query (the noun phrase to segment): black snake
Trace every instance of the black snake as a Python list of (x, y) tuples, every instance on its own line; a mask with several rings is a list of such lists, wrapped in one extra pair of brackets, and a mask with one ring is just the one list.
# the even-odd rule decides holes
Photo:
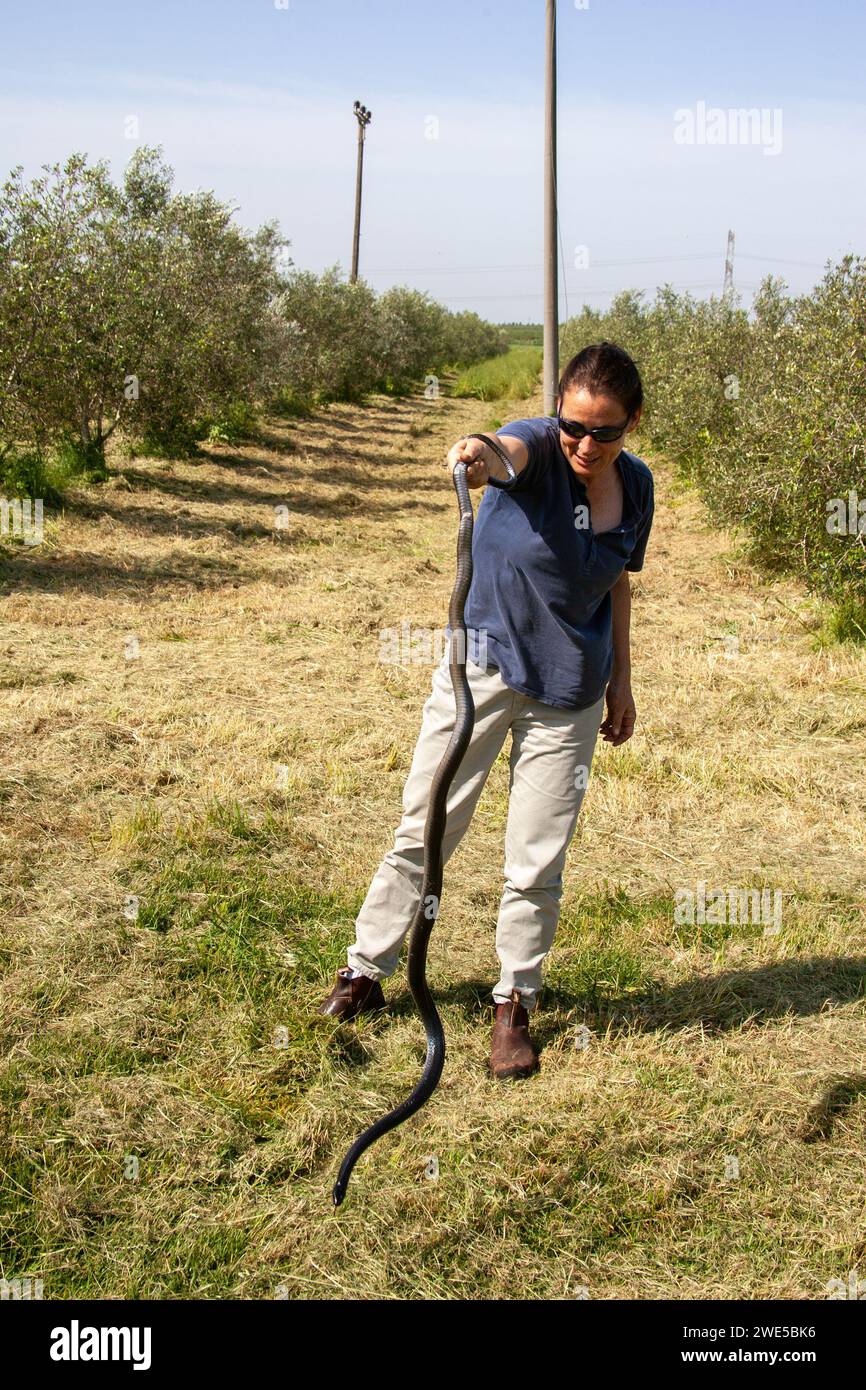
[[(464, 606), (472, 578), (472, 539), (474, 519), (464, 463), (457, 463), (451, 472), (460, 510), (457, 550), (457, 574), (449, 605), (449, 667), (456, 704), (456, 721), (451, 737), (432, 780), (423, 840), (424, 853), (423, 876), (419, 902), (411, 926), (407, 973), (409, 986), (425, 1028), (428, 1049), (422, 1074), (411, 1094), (395, 1108), (363, 1131), (351, 1146), (343, 1160), (332, 1193), (335, 1208), (343, 1202), (351, 1172), (362, 1153), (381, 1136), (403, 1122), (428, 1100), (441, 1076), (445, 1058), (445, 1039), (442, 1024), (426, 980), (426, 960), (430, 934), (439, 911), (443, 874), (442, 845), (445, 827), (448, 791), (469, 744), (474, 727), (475, 709), (466, 672), (466, 629), (464, 621)], [(492, 445), (513, 478), (514, 472), (503, 448), (483, 435), (470, 435)]]

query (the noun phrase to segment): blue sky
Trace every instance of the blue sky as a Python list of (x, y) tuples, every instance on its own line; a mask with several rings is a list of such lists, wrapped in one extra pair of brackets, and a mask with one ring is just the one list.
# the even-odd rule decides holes
[[(96, 0), (11, 5), (6, 1), (0, 72), (0, 171), (22, 163), (28, 176), (77, 149), (108, 160), (118, 177), (136, 142), (162, 145), (180, 188), (208, 187), (235, 206), (246, 227), (276, 217), (290, 240), (293, 262), (311, 270), (350, 265), (356, 143), (352, 101), (357, 97), (374, 112), (366, 143), (361, 274), (380, 290), (398, 282), (418, 286), (455, 309), (470, 308), (495, 321), (541, 319), (544, 0), (435, 0), (287, 0), (144, 0), (136, 5)], [(866, 106), (861, 66), (866, 47), (866, 10), (848, 0), (731, 0), (722, 6), (672, 0), (558, 0), (561, 317), (587, 303), (602, 309), (618, 289), (670, 283), (702, 296), (720, 288), (728, 227), (736, 232), (735, 281), (747, 305), (763, 274), (782, 274), (794, 292), (808, 290), (829, 258), (866, 250), (866, 180), (863, 176)], [(755, 108), (765, 116), (749, 140), (728, 111)]]

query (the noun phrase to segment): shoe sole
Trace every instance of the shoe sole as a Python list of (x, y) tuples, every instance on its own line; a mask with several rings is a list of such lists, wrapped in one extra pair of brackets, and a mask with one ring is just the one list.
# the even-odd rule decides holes
[(353, 1021), (362, 1014), (380, 1012), (388, 1008), (387, 1001), (385, 1003), (366, 1006), (351, 1012), (337, 1013), (330, 1013), (320, 1009), (316, 1011), (314, 1017), (330, 1020), (336, 1022), (348, 1022)]
[(495, 1080), (525, 1079), (539, 1071), (540, 1069), (538, 1065), (524, 1067), (517, 1067), (505, 1070), (494, 1070), (493, 1066), (488, 1066), (489, 1073)]

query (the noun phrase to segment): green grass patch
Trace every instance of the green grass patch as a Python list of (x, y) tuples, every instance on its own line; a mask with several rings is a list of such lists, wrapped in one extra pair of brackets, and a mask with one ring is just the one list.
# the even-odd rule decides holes
[(0, 668), (0, 690), (7, 689), (21, 689), (36, 688), (47, 685), (70, 685), (78, 682), (79, 678), (75, 673), (67, 671), (53, 671), (23, 670), (10, 667)]
[(820, 646), (843, 643), (862, 645), (866, 642), (866, 603), (852, 597), (832, 606), (824, 620), (817, 639)]
[[(846, 1003), (856, 996), (858, 962), (826, 959), (798, 984), (804, 961), (769, 957), (706, 970), (670, 961), (677, 943), (671, 892), (636, 898), (618, 886), (565, 900), (535, 1030), (546, 1037), (542, 1074), (523, 1092), (470, 1082), (478, 1119), (465, 1131), (448, 1087), (462, 1084), (453, 1069), (436, 1101), (359, 1163), (342, 1223), (352, 1241), (348, 1270), (331, 1239), (327, 1184), (354, 1134), (405, 1095), (423, 1056), (422, 1034), (399, 1012), (341, 1028), (313, 1013), (351, 934), (358, 895), (326, 891), (285, 866), (290, 812), (216, 800), (174, 827), (141, 815), (119, 875), (122, 890), (140, 900), (137, 921), (114, 917), (75, 943), (55, 972), (33, 978), (0, 1060), (0, 1260), (6, 1277), (41, 1276), (47, 1297), (271, 1297), (282, 1282), (293, 1299), (325, 1294), (316, 1267), (361, 1283), (366, 1296), (416, 1297), (499, 1294), (504, 1282), (490, 1271), (495, 1250), (528, 1261), (538, 1297), (570, 1296), (569, 1285), (617, 1279), (617, 1270), (652, 1267), (667, 1284), (685, 1275), (706, 1283), (710, 1269), (730, 1288), (746, 1256), (752, 1282), (771, 1289), (786, 1255), (820, 1228), (808, 1192), (798, 1195), (799, 1138), (775, 1133), (769, 1149), (741, 1095), (741, 1056), (703, 1050), (704, 1072), (671, 1036), (705, 1017), (735, 1030), (760, 1016), (769, 1033), (798, 991), (813, 1014), (832, 993)], [(856, 918), (856, 905), (839, 900), (830, 918), (806, 902), (784, 930), (801, 923), (803, 952), (816, 950), (815, 922), (833, 931)], [(585, 1053), (563, 1045), (558, 1010), (575, 1006), (597, 1035)], [(446, 1014), (452, 1069), (474, 1040), (474, 1022), (461, 1022)], [(725, 1183), (724, 1154), (736, 1153), (750, 1181)], [(838, 1252), (814, 1273), (815, 1286), (846, 1263)], [(370, 1202), (376, 1202), (380, 1221), (371, 1245), (365, 1227)], [(439, 1157), (439, 1183), (422, 1178), (427, 1153)], [(834, 1122), (854, 1126), (856, 1094)], [(128, 1177), (130, 1155), (140, 1163), (136, 1179)]]
[(296, 392), (289, 386), (279, 391), (268, 403), (269, 411), (275, 416), (280, 418), (305, 420), (312, 418), (315, 408), (315, 403), (309, 396)]
[(452, 389), (452, 396), (473, 398), (483, 401), (526, 398), (535, 391), (542, 365), (543, 353), (540, 349), (532, 347), (510, 348), (507, 353), (477, 364), (461, 372)]

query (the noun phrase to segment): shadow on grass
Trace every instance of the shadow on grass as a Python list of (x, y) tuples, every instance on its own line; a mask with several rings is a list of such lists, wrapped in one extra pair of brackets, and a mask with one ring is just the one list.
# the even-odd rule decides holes
[(831, 1138), (836, 1120), (844, 1117), (845, 1112), (854, 1104), (861, 1095), (866, 1095), (866, 1076), (853, 1073), (832, 1078), (827, 1084), (824, 1094), (810, 1112), (804, 1125), (800, 1136), (805, 1143), (812, 1143)]
[[(377, 516), (418, 506), (413, 496), (414, 492), (444, 492), (441, 475), (407, 485), (403, 477), (377, 472), (381, 465), (406, 465), (404, 459), (394, 454), (375, 460), (376, 473), (364, 475), (351, 466), (336, 464), (328, 450), (313, 447), (307, 453), (323, 455), (323, 467), (281, 469), (271, 467), (266, 485), (264, 474), (251, 472), (249, 484), (220, 481), (214, 478), (192, 479), (161, 470), (125, 466), (115, 472), (132, 490), (122, 495), (96, 492), (83, 496), (70, 496), (65, 503), (66, 512), (95, 520), (107, 511), (122, 523), (127, 513), (138, 508), (132, 498), (138, 493), (164, 494), (192, 505), (242, 504), (257, 507), (287, 503), (293, 512), (342, 516), (346, 509), (345, 493), (332, 498), (311, 496), (304, 486), (307, 482), (345, 485), (362, 493), (373, 489), (399, 492), (399, 497), (392, 502), (375, 504)], [(218, 525), (208, 518), (208, 529), (217, 529)], [(173, 527), (178, 513), (168, 515)]]
[[(866, 992), (866, 956), (833, 956), (777, 962), (749, 969), (725, 970), (718, 973), (694, 976), (672, 987), (653, 982), (627, 996), (598, 998), (590, 1007), (600, 1024), (616, 1032), (653, 1032), (702, 1025), (705, 1032), (714, 1035), (788, 1016), (804, 1017), (820, 1013), (828, 1003), (841, 1004), (863, 997)], [(558, 1004), (573, 1007), (585, 1004), (585, 998), (559, 995)]]
[[(705, 1032), (716, 1036), (747, 1025), (754, 1027), (790, 1014), (802, 1017), (820, 1013), (829, 1001), (840, 1004), (863, 997), (866, 980), (866, 958), (852, 956), (770, 965), (753, 970), (729, 971), (710, 977), (697, 977), (672, 988), (656, 985), (635, 996), (588, 999), (588, 995), (545, 986), (538, 1012), (530, 1016), (531, 1036), (539, 1054), (550, 1043), (575, 1026), (573, 1020), (564, 1026), (561, 1014), (582, 1014), (582, 1021), (605, 1029), (611, 1037), (637, 1032), (661, 1032), (701, 1024)], [(854, 1073), (814, 1079), (824, 1089), (801, 1126), (799, 1137), (805, 1144), (831, 1139), (835, 1125), (866, 1092), (866, 1075)], [(490, 982), (472, 979), (432, 993), (439, 1010), (457, 1005), (470, 1023), (492, 1028), (493, 1001)], [(346, 1065), (367, 1068), (373, 1059), (360, 1037), (350, 1041), (351, 1024), (338, 1024), (334, 1047)], [(410, 991), (405, 987), (395, 989), (386, 1009), (366, 1017), (377, 1020), (376, 1032), (387, 1025), (388, 1019), (404, 1019), (418, 1012)], [(424, 1053), (423, 1024), (418, 1016), (418, 1058), (420, 1064)]]
[[(119, 502), (115, 495), (103, 497), (97, 502), (66, 501), (65, 512), (88, 519), (100, 520), (105, 516), (111, 517), (118, 525), (135, 534), (199, 540), (208, 537), (228, 537), (234, 540), (249, 538), (270, 538), (274, 537), (273, 507), (285, 501), (285, 494), (254, 493), (241, 494), (261, 517), (267, 517), (269, 522), (232, 518), (224, 520), (212, 515), (192, 515), (187, 508), (174, 511), (126, 500)], [(198, 501), (229, 500), (206, 497), (203, 488), (200, 497), (189, 497), (188, 492), (178, 492), (185, 500)]]
[(150, 565), (140, 558), (134, 566), (120, 556), (117, 560), (79, 550), (65, 555), (55, 552), (41, 559), (29, 554), (15, 557), (8, 561), (0, 556), (0, 590), (20, 592), (81, 593), (96, 597), (116, 597), (118, 593), (134, 596), (143, 596), (162, 586), (183, 585), (195, 590), (217, 589), (231, 583), (236, 587), (257, 582), (260, 576), (247, 566), (241, 567), (224, 555), (211, 557), (176, 553)]
[[(0, 591), (80, 593), (96, 597), (115, 596), (118, 592), (136, 596), (167, 586), (185, 586), (199, 591), (259, 582), (268, 570), (237, 564), (226, 554), (200, 555), (175, 549), (154, 563), (124, 553), (116, 559), (80, 549), (71, 554), (54, 551), (41, 558), (38, 547), (0, 555)], [(207, 536), (224, 537), (229, 544), (268, 541), (287, 547), (318, 544), (328, 540), (328, 534), (295, 536), (278, 531), (263, 522), (219, 521), (159, 512), (155, 509), (117, 507), (108, 502), (99, 505), (87, 504), (86, 515), (96, 520), (105, 514), (143, 534), (185, 539), (201, 539)], [(290, 516), (324, 518), (338, 522), (348, 517), (378, 519), (384, 523), (397, 522), (409, 512), (444, 513), (454, 511), (447, 493), (438, 500), (421, 500), (405, 491), (390, 504), (360, 496), (361, 484), (351, 476), (347, 491), (328, 501), (315, 501), (296, 490), (277, 494), (254, 494), (237, 489), (238, 499), (263, 510), (273, 506), (275, 497), (289, 508)], [(228, 489), (221, 489), (222, 497), (215, 499), (210, 488), (202, 488), (198, 501), (227, 500)], [(77, 510), (67, 502), (67, 511)]]
[[(575, 1024), (563, 1022), (562, 1014), (578, 1014), (580, 1023), (616, 1035), (663, 1032), (701, 1025), (707, 1034), (717, 1035), (791, 1015), (803, 1017), (821, 1013), (828, 1003), (843, 1004), (863, 997), (866, 992), (866, 956), (845, 956), (776, 963), (748, 970), (732, 970), (692, 978), (672, 987), (656, 981), (637, 991), (618, 996), (600, 991), (572, 990), (560, 985), (545, 985), (539, 1000), (539, 1010), (531, 1016), (531, 1035), (540, 1049)], [(473, 979), (443, 989), (431, 988), (439, 1009), (457, 1005), (469, 1022), (492, 1022), (492, 982)], [(410, 991), (404, 981), (394, 982), (386, 1011), (374, 1016), (402, 1018), (418, 1012)]]

